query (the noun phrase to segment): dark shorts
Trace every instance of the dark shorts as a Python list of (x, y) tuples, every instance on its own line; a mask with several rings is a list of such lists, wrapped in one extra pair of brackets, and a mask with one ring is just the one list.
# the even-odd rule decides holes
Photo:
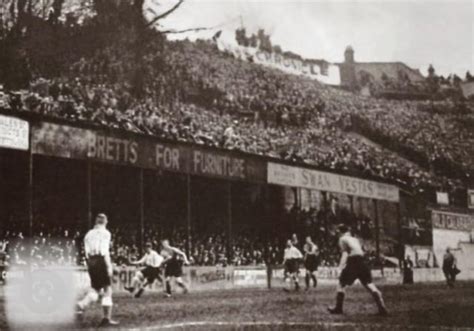
[(443, 266), (443, 267), (442, 269), (444, 274), (447, 275), (451, 274), (452, 270), (451, 267), (449, 267)]
[(0, 265), (0, 282), (5, 283), (6, 281), (7, 274), (6, 269), (4, 265)]
[(305, 260), (305, 269), (311, 272), (313, 272), (317, 270), (319, 265), (319, 260), (317, 256), (313, 255), (308, 255)]
[(99, 291), (104, 288), (111, 285), (111, 279), (108, 273), (107, 267), (104, 256), (90, 256), (87, 262), (88, 268), (88, 272), (90, 277), (91, 283), (91, 287), (97, 291)]
[(351, 256), (347, 258), (347, 263), (342, 271), (339, 278), (340, 284), (342, 286), (348, 286), (353, 284), (357, 278), (363, 284), (367, 284), (372, 282), (372, 278), (370, 269), (365, 262), (363, 256)]
[(156, 279), (160, 279), (160, 269), (158, 268), (153, 267), (149, 266), (147, 266), (140, 271), (149, 284), (152, 284)]
[(173, 258), (166, 263), (165, 270), (165, 277), (181, 277), (183, 274), (182, 268), (183, 262)]
[(411, 269), (404, 269), (403, 272), (403, 283), (406, 284), (413, 284), (414, 282), (413, 274), (413, 270)]
[(445, 275), (445, 277), (455, 277), (459, 272), (459, 271), (456, 267), (452, 266), (443, 266), (442, 270)]
[(297, 273), (299, 270), (299, 259), (288, 259), (285, 263), (285, 273)]
[(444, 273), (451, 273), (454, 268), (454, 264), (448, 263), (443, 263), (442, 269)]

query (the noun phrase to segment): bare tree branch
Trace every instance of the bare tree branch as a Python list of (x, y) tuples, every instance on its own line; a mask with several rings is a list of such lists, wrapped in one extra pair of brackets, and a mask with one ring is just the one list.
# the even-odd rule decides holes
[(190, 32), (196, 32), (206, 30), (210, 30), (214, 28), (198, 27), (200, 28), (192, 28), (181, 30), (172, 30), (160, 31), (161, 33), (166, 34), (176, 34)]
[(176, 10), (183, 4), (185, 0), (179, 0), (172, 8), (162, 14), (157, 16), (150, 21), (147, 25), (147, 27), (149, 27), (155, 24), (157, 21), (165, 18)]

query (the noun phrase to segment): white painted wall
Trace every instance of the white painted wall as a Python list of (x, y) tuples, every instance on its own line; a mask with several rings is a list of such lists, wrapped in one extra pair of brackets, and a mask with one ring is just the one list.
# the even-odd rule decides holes
[(433, 249), (437, 260), (440, 267), (442, 265), (443, 257), (447, 247), (451, 248), (453, 253), (458, 260), (459, 268), (462, 269), (463, 267), (461, 261), (468, 259), (474, 259), (473, 250), (461, 251), (460, 246), (461, 243), (469, 243), (471, 238), (470, 237), (470, 232), (464, 231), (455, 230), (439, 229), (433, 229)]

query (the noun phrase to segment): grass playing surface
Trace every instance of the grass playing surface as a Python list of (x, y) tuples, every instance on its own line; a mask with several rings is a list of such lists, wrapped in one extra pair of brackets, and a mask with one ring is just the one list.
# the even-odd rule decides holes
[[(345, 315), (331, 316), (326, 310), (327, 306), (334, 304), (334, 286), (321, 286), (315, 290), (286, 293), (280, 289), (236, 290), (189, 293), (185, 295), (178, 293), (168, 300), (160, 293), (145, 292), (142, 298), (136, 299), (124, 294), (114, 294), (114, 317), (121, 322), (120, 328), (153, 329), (163, 328), (181, 330), (213, 330), (217, 329), (236, 330), (295, 330), (308, 330), (312, 329), (331, 330), (366, 330), (370, 329), (403, 330), (430, 330), (429, 326), (462, 327), (474, 327), (474, 282), (461, 282), (453, 289), (447, 288), (445, 284), (416, 284), (411, 286), (393, 285), (381, 286), (390, 315), (386, 317), (380, 317), (375, 314), (376, 308), (371, 296), (359, 284), (348, 289), (344, 308)], [(80, 328), (95, 328), (101, 317), (100, 305), (93, 305), (84, 315), (83, 320), (74, 326)], [(0, 330), (8, 328), (3, 307), (4, 301), (0, 298)], [(356, 327), (350, 323), (362, 324)]]

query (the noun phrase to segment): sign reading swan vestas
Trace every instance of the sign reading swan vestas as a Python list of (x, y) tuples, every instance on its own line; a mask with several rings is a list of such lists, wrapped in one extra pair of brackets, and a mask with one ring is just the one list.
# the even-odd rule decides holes
[(161, 142), (154, 138), (150, 137), (97, 130), (93, 130), (42, 122), (34, 125), (32, 131), (32, 153), (69, 158), (82, 159), (90, 159), (98, 161), (139, 167), (143, 168), (156, 169), (220, 178), (266, 182), (266, 162), (246, 155), (192, 145), (186, 145), (177, 143)]
[(0, 115), (0, 147), (22, 150), (29, 150), (29, 122), (17, 118), (1, 115)]
[(362, 179), (325, 172), (303, 168), (283, 165), (269, 162), (267, 170), (267, 177), (268, 183), (295, 187), (299, 187), (323, 191), (334, 192), (368, 198), (398, 202), (399, 200), (399, 190), (396, 186)]

